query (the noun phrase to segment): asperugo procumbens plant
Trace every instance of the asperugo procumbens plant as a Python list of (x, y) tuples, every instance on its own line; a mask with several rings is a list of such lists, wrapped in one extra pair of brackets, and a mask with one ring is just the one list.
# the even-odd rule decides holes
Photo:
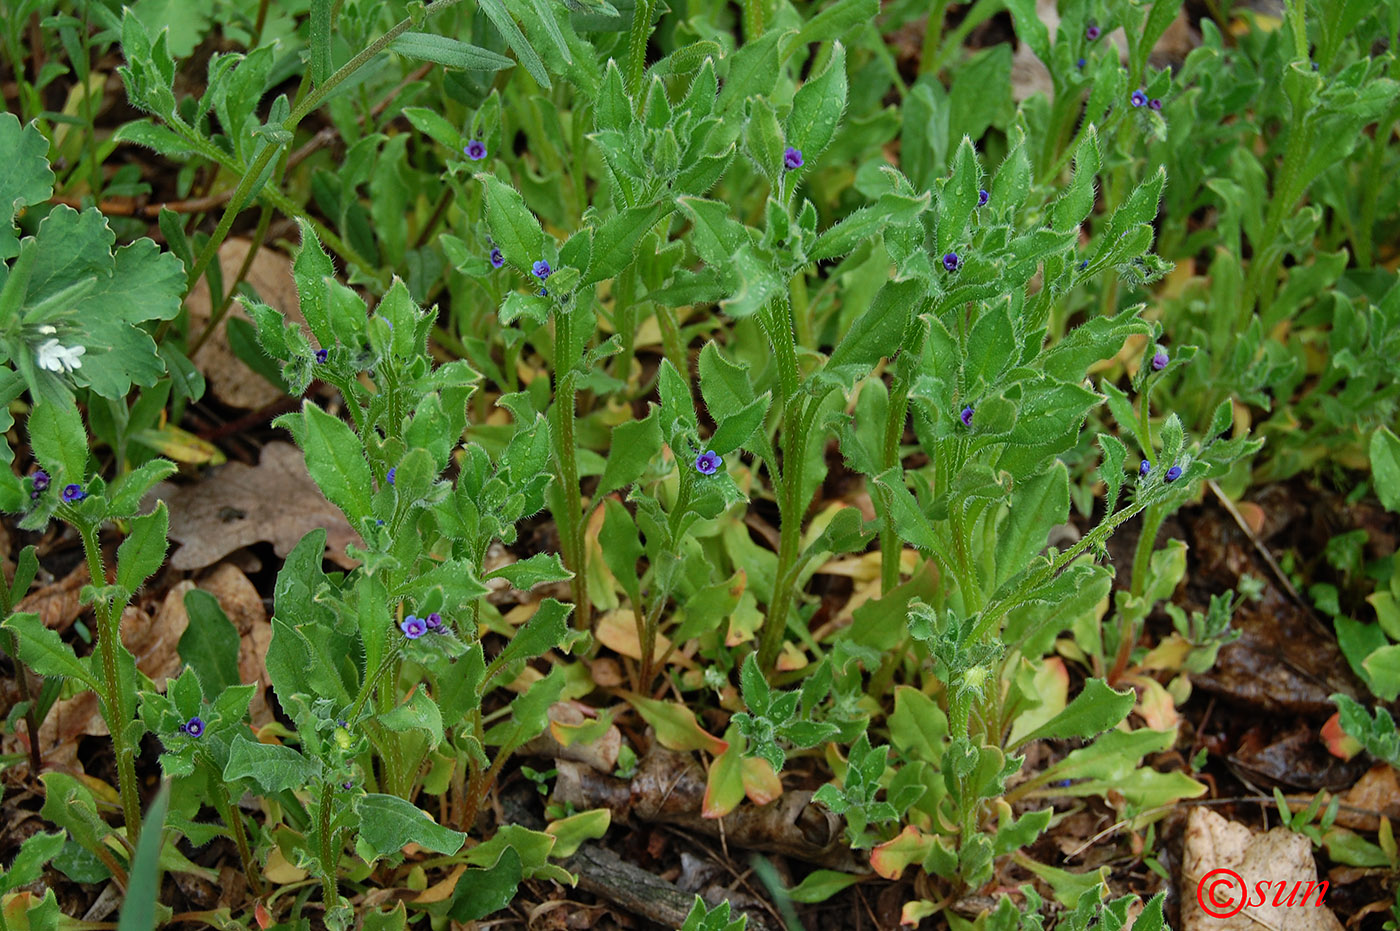
[[(520, 673), (526, 661), (572, 643), (567, 606), (549, 598), (489, 663), (477, 635), (484, 581), (499, 577), (519, 588), (570, 578), (556, 555), (542, 554), (485, 574), (481, 565), (492, 540), (514, 541), (516, 522), (541, 510), (550, 481), (551, 424), (521, 396), (502, 400), (517, 418), (514, 434), (495, 458), (477, 444), (458, 447), (476, 374), (464, 360), (434, 366), (426, 347), (433, 316), (414, 305), (403, 282), (395, 281), (370, 315), (363, 300), (335, 280), (331, 262), (306, 225), (294, 270), (304, 316), (317, 345), (265, 304), (249, 304), (261, 341), (296, 392), (317, 377), (340, 390), (351, 424), (310, 403), (277, 422), (292, 432), (320, 489), (344, 512), (365, 543), (348, 550), (362, 565), (342, 578), (321, 571), (324, 532), (311, 533), (290, 555), (276, 583), (272, 641), (266, 663), (279, 701), (296, 723), (297, 748), (233, 739), (221, 760), (224, 783), (246, 780), (289, 801), (284, 813), (297, 838), (284, 853), (320, 876), (331, 913), (349, 920), (336, 885), (346, 840), (368, 861), (397, 857), (408, 839), (477, 870), (497, 869), (508, 847), (515, 876), (568, 875), (545, 862), (554, 837), (509, 826), (490, 843), (457, 854), (508, 755), (544, 728), (546, 709), (566, 692), (564, 666), (530, 685), (489, 728), (481, 698)], [(461, 831), (437, 823), (412, 801), (420, 792), (447, 797), (448, 820)], [(476, 917), (469, 881), (442, 911), (459, 921)], [(161, 708), (165, 720), (178, 721), (188, 710)], [(606, 828), (606, 818), (589, 820), (589, 832)], [(442, 477), (455, 457), (455, 480)]]
[[(1092, 213), (1101, 161), (1096, 130), (1090, 125), (1075, 150), (1073, 179), (1053, 197), (1031, 183), (1030, 153), (1021, 137), (986, 189), (970, 143), (959, 148), (950, 177), (938, 181), (903, 225), (882, 221), (882, 237), (897, 270), (850, 341), (883, 331), (898, 334), (891, 387), (869, 380), (841, 436), (843, 454), (870, 484), (883, 533), (927, 556), (934, 570), (893, 586), (842, 635), (855, 647), (881, 651), (871, 691), (880, 696), (898, 679), (888, 730), (899, 763), (891, 768), (888, 749), (862, 736), (845, 760), (833, 759), (839, 778), (816, 797), (847, 817), (851, 843), (871, 848), (875, 870), (892, 879), (910, 864), (975, 887), (991, 878), (994, 858), (1023, 850), (1050, 823), (1050, 808), (1013, 817), (1010, 803), (1033, 799), (1053, 781), (1058, 795), (1106, 795), (1112, 788), (1145, 825), (1156, 807), (1205, 790), (1187, 776), (1136, 768), (1143, 756), (1172, 745), (1173, 732), (1113, 730), (1134, 707), (1135, 697), (1094, 678), (1068, 703), (1062, 666), (1040, 663), (1055, 638), (1108, 594), (1112, 569), (1099, 563), (1108, 537), (1131, 518), (1145, 518), (1139, 554), (1151, 555), (1161, 517), (1255, 446), (1246, 437), (1218, 440), (1230, 423), (1230, 404), (1218, 407), (1204, 443), (1189, 444), (1177, 416), (1153, 417), (1150, 393), (1172, 361), (1136, 307), (1090, 319), (1052, 341), (1050, 328), (1068, 294), (1086, 277), (1107, 273), (1140, 282), (1163, 268), (1149, 250), (1164, 174), (1154, 172), (1102, 221), (1086, 247), (1079, 246), (1080, 228)], [(1110, 407), (1140, 449), (1134, 458), (1116, 436), (1100, 435), (1106, 499), (1102, 517), (1070, 547), (1044, 549), (1051, 530), (1070, 516), (1068, 457), (1080, 444), (1087, 415), (1113, 396), (1090, 389), (1089, 366), (1115, 355), (1131, 337), (1147, 338), (1131, 382), (1137, 402)], [(1089, 744), (1012, 787), (1028, 742), (1050, 738), (1081, 738)], [(907, 410), (928, 464), (906, 470), (898, 452)], [(885, 167), (886, 195), (916, 199), (898, 171)], [(862, 219), (859, 212), (823, 234), (828, 240)], [(845, 360), (843, 342), (828, 360), (826, 372)], [(1137, 640), (1135, 627), (1122, 632), (1125, 651)]]
[[(5, 618), (3, 645), (39, 675), (83, 685), (95, 691), (113, 742), (128, 851), (136, 843), (142, 816), (133, 760), (144, 729), (135, 714), (138, 677), (133, 659), (119, 638), (120, 617), (139, 587), (161, 567), (167, 546), (167, 515), (163, 505), (141, 516), (141, 502), (147, 491), (174, 470), (173, 463), (153, 459), (134, 469), (130, 458), (121, 454), (118, 476), (109, 484), (95, 472), (78, 399), (124, 427), (130, 422), (126, 399), (134, 384), (154, 386), (166, 368), (155, 344), (139, 323), (173, 317), (180, 307), (180, 262), (145, 238), (113, 251), (115, 236), (98, 209), (52, 208), (30, 236), (18, 237), (13, 222), (18, 209), (47, 201), (54, 182), (43, 134), (8, 114), (0, 114), (0, 142), (11, 161), (0, 189), (0, 331), (0, 394), (4, 399), (3, 427), (12, 427), (11, 406), (27, 389), (33, 404), (26, 425), (37, 468), (25, 479), (0, 468), (0, 508), (23, 515), (19, 526), (34, 531), (57, 519), (70, 525), (80, 536), (91, 580), (80, 595), (97, 616), (95, 653), (81, 658), (33, 613), (14, 613)], [(68, 797), (73, 805), (53, 804), (65, 819), (54, 823), (83, 822), (74, 835), (120, 879), (125, 876), (125, 863), (108, 844), (109, 827), (96, 815), (91, 796), (76, 780), (54, 773), (43, 776), (53, 798)], [(32, 546), (21, 555), (14, 584), (3, 594), (6, 614), (23, 598), (38, 569)], [(115, 524), (127, 535), (116, 551), (115, 579), (111, 581), (98, 535), (103, 527)], [(30, 743), (38, 745), (37, 725), (58, 694), (47, 686), (29, 707)], [(14, 454), (7, 443), (0, 443), (0, 460), (13, 463)]]

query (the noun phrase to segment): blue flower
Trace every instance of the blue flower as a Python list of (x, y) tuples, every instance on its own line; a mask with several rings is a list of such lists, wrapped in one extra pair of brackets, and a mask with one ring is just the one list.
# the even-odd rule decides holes
[(1145, 477), (1149, 474), (1151, 467), (1150, 462), (1144, 458), (1140, 463), (1139, 472), (1138, 471), (1139, 477)]
[(205, 731), (205, 724), (200, 717), (196, 716), (191, 718), (180, 727), (181, 732), (192, 738), (198, 738), (202, 736)]
[(984, 206), (988, 203), (990, 196), (989, 192), (984, 189), (979, 189), (978, 206), (980, 207)]
[(1066, 788), (1072, 785), (1072, 779), (1063, 779), (1052, 783), (1053, 786), (1059, 788)]
[(61, 497), (64, 502), (71, 503), (77, 502), (86, 498), (87, 494), (79, 484), (67, 484), (61, 493)]
[(970, 427), (972, 423), (974, 414), (974, 408), (970, 406), (966, 406), (961, 412), (959, 416), (961, 421), (965, 427)]
[(1086, 59), (1081, 57), (1077, 60), (1076, 65), (1077, 68), (1082, 70), (1087, 64)]
[(1158, 349), (1151, 360), (1151, 366), (1154, 371), (1160, 371), (1166, 368), (1169, 362), (1169, 357), (1165, 350)]
[(443, 625), (440, 613), (436, 612), (431, 612), (424, 620), (425, 625), (428, 630), (436, 632), (442, 632)]
[(547, 289), (542, 287), (537, 293), (539, 297), (547, 297), (548, 293)]
[(391, 467), (388, 471), (386, 475), (387, 480), (390, 485), (395, 485), (396, 467)]
[(548, 278), (552, 273), (551, 265), (545, 260), (541, 259), (533, 263), (532, 268), (532, 273), (542, 281)]
[(1173, 482), (1181, 476), (1183, 470), (1178, 466), (1173, 466), (1169, 468), (1164, 477), (1164, 480), (1169, 483)]
[(722, 467), (723, 463), (722, 457), (712, 451), (706, 450), (699, 455), (695, 462), (695, 467), (697, 471), (704, 475), (713, 475)]
[(504, 264), (504, 258), (500, 248), (492, 248), (488, 258), (493, 268), (501, 268)]
[(1085, 34), (1087, 40), (1092, 42), (1097, 40), (1101, 35), (1101, 28), (1096, 24), (1091, 23), (1087, 28)]
[(36, 471), (31, 475), (33, 492), (33, 496), (36, 497), (50, 486), (51, 479), (48, 473), (41, 469)]
[(958, 270), (962, 263), (959, 255), (955, 252), (949, 252), (942, 257), (942, 264), (948, 272), (954, 272)]
[(1162, 107), (1162, 101), (1158, 98), (1151, 98), (1148, 103), (1149, 108), (1155, 111), (1160, 111)]
[(323, 364), (327, 362), (328, 358), (328, 349), (322, 348), (316, 351), (315, 357), (318, 364)]
[(412, 640), (417, 639), (422, 636), (428, 628), (424, 620), (420, 619), (415, 615), (410, 614), (399, 625), (402, 631), (407, 638)]
[(1089, 264), (1089, 260), (1087, 258), (1082, 260), (1079, 264), (1078, 269), (1081, 271), (1086, 270)]
[(784, 162), (785, 170), (792, 171), (803, 166), (804, 162), (801, 150), (790, 146), (785, 149), (783, 158)]
[(481, 160), (487, 155), (487, 149), (483, 142), (473, 139), (464, 148), (465, 154), (472, 160)]
[(1133, 92), (1130, 99), (1133, 107), (1139, 108), (1147, 104), (1148, 98), (1143, 90), (1139, 89)]

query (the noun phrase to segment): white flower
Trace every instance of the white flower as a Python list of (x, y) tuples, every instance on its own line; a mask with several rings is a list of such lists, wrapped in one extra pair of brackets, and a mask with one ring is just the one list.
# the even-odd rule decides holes
[(55, 327), (51, 325), (43, 325), (38, 328), (38, 332), (43, 335), (54, 335), (57, 331)]
[(85, 347), (81, 346), (67, 347), (62, 346), (57, 339), (51, 338), (37, 347), (36, 352), (37, 363), (40, 368), (55, 372), (70, 372), (81, 367), (81, 357), (85, 352)]

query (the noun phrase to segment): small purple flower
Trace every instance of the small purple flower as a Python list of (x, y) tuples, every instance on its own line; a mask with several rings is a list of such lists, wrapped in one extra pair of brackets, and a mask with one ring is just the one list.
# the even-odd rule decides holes
[(488, 258), (493, 268), (501, 268), (504, 264), (504, 258), (500, 248), (492, 248)]
[(1092, 42), (1097, 40), (1102, 34), (1100, 27), (1096, 24), (1091, 23), (1087, 28), (1085, 34), (1087, 40)]
[(1086, 59), (1081, 57), (1077, 60), (1076, 65), (1077, 68), (1082, 70), (1087, 64)]
[(1181, 476), (1183, 470), (1178, 466), (1173, 465), (1165, 474), (1164, 479), (1168, 483), (1173, 482)]
[(181, 732), (192, 738), (198, 738), (202, 736), (205, 731), (205, 724), (200, 717), (196, 716), (191, 718), (184, 724), (180, 728)]
[(67, 484), (61, 493), (61, 497), (64, 502), (71, 503), (77, 502), (86, 498), (87, 494), (79, 484)]
[(978, 199), (978, 207), (984, 206), (989, 202), (990, 196), (989, 192), (984, 189), (980, 189)]
[(431, 612), (424, 620), (425, 626), (429, 631), (442, 632), (442, 619), (440, 613), (436, 612)]
[(328, 359), (328, 349), (322, 348), (316, 351), (315, 357), (318, 364), (325, 364)]
[(962, 261), (956, 252), (949, 252), (942, 257), (942, 264), (948, 272), (955, 272), (960, 268)]
[(1156, 111), (1160, 111), (1162, 107), (1162, 101), (1158, 98), (1151, 98), (1148, 103), (1149, 109)]
[(464, 151), (470, 160), (481, 160), (487, 155), (487, 149), (483, 142), (473, 139), (465, 146)]
[(391, 467), (388, 471), (386, 475), (387, 480), (390, 485), (395, 485), (396, 467)]
[(1151, 366), (1154, 371), (1160, 371), (1166, 368), (1169, 362), (1169, 357), (1165, 350), (1158, 349), (1151, 360)]
[(1141, 460), (1138, 474), (1140, 478), (1145, 477), (1149, 474), (1151, 467), (1150, 462), (1145, 459)]
[(539, 297), (548, 297), (548, 293), (547, 289), (542, 287), (537, 293)]
[(804, 162), (801, 150), (790, 146), (785, 149), (783, 158), (785, 170), (792, 171), (803, 166)]
[(549, 277), (552, 273), (552, 268), (546, 260), (541, 259), (533, 263), (532, 268), (533, 275), (543, 281)]
[(1133, 92), (1130, 99), (1133, 107), (1139, 108), (1147, 104), (1148, 98), (1143, 90), (1139, 89)]
[(712, 451), (706, 450), (699, 455), (695, 462), (695, 467), (698, 472), (704, 475), (713, 475), (722, 467), (723, 463), (722, 457)]
[(970, 427), (972, 424), (974, 413), (974, 408), (970, 406), (966, 406), (961, 412), (959, 416), (962, 423), (965, 427)]
[(342, 788), (347, 791), (352, 790), (355, 784), (351, 781), (347, 781), (342, 784)]
[(33, 490), (36, 494), (45, 491), (50, 486), (51, 479), (48, 473), (41, 469), (35, 471), (32, 475), (32, 486)]
[(348, 721), (344, 719), (340, 719), (337, 723), (339, 727), (344, 729), (348, 729), (349, 725)]
[(402, 631), (407, 638), (413, 640), (417, 639), (422, 636), (428, 628), (424, 620), (420, 619), (415, 615), (410, 614), (399, 625)]

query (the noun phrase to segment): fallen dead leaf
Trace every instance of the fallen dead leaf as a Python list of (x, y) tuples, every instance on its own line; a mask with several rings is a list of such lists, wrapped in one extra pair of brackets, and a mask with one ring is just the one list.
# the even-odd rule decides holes
[(183, 545), (171, 556), (171, 566), (184, 572), (209, 566), (242, 547), (265, 541), (272, 543), (277, 556), (286, 556), (307, 532), (320, 527), (327, 530), (327, 557), (348, 569), (357, 564), (345, 555), (346, 544), (360, 541), (340, 511), (326, 500), (306, 471), (301, 452), (289, 443), (273, 442), (264, 447), (258, 467), (233, 462), (210, 471), (203, 480), (193, 485), (177, 486), (162, 482), (151, 494), (166, 501), (170, 510), (170, 537)]
[(37, 614), (45, 626), (61, 633), (67, 629), (84, 610), (80, 602), (80, 589), (89, 582), (90, 576), (85, 562), (80, 562), (66, 577), (33, 592), (22, 600), (16, 608), (16, 612), (24, 612)]
[[(1318, 878), (1309, 839), (1282, 827), (1257, 835), (1244, 825), (1231, 822), (1206, 808), (1193, 808), (1188, 819), (1181, 873), (1181, 918), (1184, 931), (1312, 931), (1341, 931), (1342, 926), (1329, 907), (1315, 905), (1316, 886), (1306, 908), (1272, 904), (1279, 883), (1286, 883), (1290, 892), (1300, 882), (1299, 894)], [(1251, 902), (1259, 900), (1257, 883), (1266, 883), (1269, 892), (1263, 905), (1245, 904), (1236, 914), (1226, 915), (1245, 893)], [(1197, 897), (1197, 888), (1208, 875), (1204, 895), (1222, 917), (1213, 917), (1203, 909)]]
[[(230, 348), (227, 336), (229, 318), (250, 319), (241, 305), (236, 299), (216, 331), (192, 358), (195, 364), (205, 375), (211, 393), (221, 402), (231, 407), (248, 410), (261, 408), (284, 397), (279, 389), (251, 370)], [(289, 257), (268, 248), (260, 248), (254, 257), (246, 279), (263, 302), (281, 311), (290, 320), (304, 325)], [(226, 241), (218, 252), (225, 290), (233, 281), (252, 247), (252, 241), (242, 238), (234, 238)], [(210, 299), (207, 281), (202, 277), (186, 301), (194, 335), (202, 333), (210, 318)]]

